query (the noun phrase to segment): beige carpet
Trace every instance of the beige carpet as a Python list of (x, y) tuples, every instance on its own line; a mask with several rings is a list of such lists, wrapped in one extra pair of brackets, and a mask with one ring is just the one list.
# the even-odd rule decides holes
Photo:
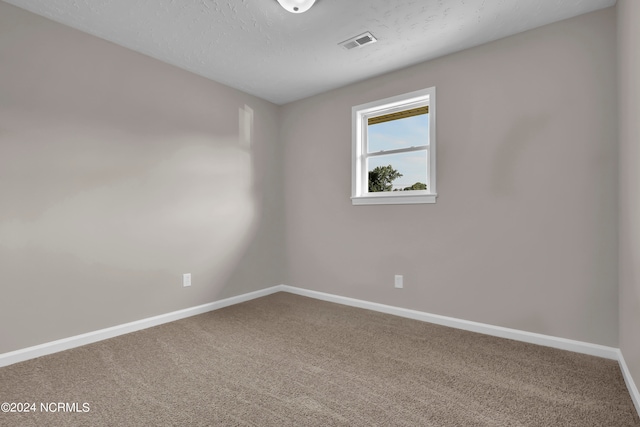
[[(491, 337), (283, 293), (279, 293), (227, 308), (0, 369), (0, 402), (34, 402), (37, 406), (35, 414), (0, 413), (1, 426), (422, 426), (640, 426), (640, 422), (616, 361)], [(57, 412), (41, 412), (40, 403), (52, 403)], [(68, 403), (72, 412), (58, 411), (57, 402)]]

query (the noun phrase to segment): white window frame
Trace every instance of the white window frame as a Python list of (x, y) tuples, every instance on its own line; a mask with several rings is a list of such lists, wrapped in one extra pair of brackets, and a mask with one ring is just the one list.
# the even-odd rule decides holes
[[(352, 107), (352, 205), (389, 204), (406, 204), (435, 203), (437, 195), (436, 185), (436, 103), (435, 87), (428, 88)], [(367, 153), (368, 118), (424, 106), (429, 105), (429, 140), (426, 146), (427, 160), (427, 190), (368, 192), (368, 180), (367, 159), (374, 156), (399, 153), (418, 150), (423, 151), (424, 147), (414, 147), (398, 150), (374, 153)]]

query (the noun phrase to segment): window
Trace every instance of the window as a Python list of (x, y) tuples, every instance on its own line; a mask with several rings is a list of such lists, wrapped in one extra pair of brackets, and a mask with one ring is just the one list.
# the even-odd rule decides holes
[(425, 89), (353, 107), (352, 112), (352, 201), (353, 205), (374, 204), (392, 204), (435, 203), (436, 196), (435, 163), (435, 87)]

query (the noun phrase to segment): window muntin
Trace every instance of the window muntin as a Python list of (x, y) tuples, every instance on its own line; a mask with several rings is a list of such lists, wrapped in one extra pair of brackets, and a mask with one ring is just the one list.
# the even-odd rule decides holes
[[(435, 87), (414, 92), (354, 107), (352, 111), (353, 125), (353, 155), (352, 198), (353, 204), (428, 203), (435, 203)], [(402, 175), (389, 182), (389, 171), (395, 171)], [(390, 169), (375, 169), (389, 167)]]

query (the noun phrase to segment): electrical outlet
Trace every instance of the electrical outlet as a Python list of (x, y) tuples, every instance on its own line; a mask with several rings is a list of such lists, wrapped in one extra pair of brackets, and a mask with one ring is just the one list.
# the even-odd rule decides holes
[(183, 274), (183, 287), (187, 287), (191, 286), (191, 273), (187, 273)]
[(403, 276), (401, 275), (395, 275), (395, 288), (403, 288)]

